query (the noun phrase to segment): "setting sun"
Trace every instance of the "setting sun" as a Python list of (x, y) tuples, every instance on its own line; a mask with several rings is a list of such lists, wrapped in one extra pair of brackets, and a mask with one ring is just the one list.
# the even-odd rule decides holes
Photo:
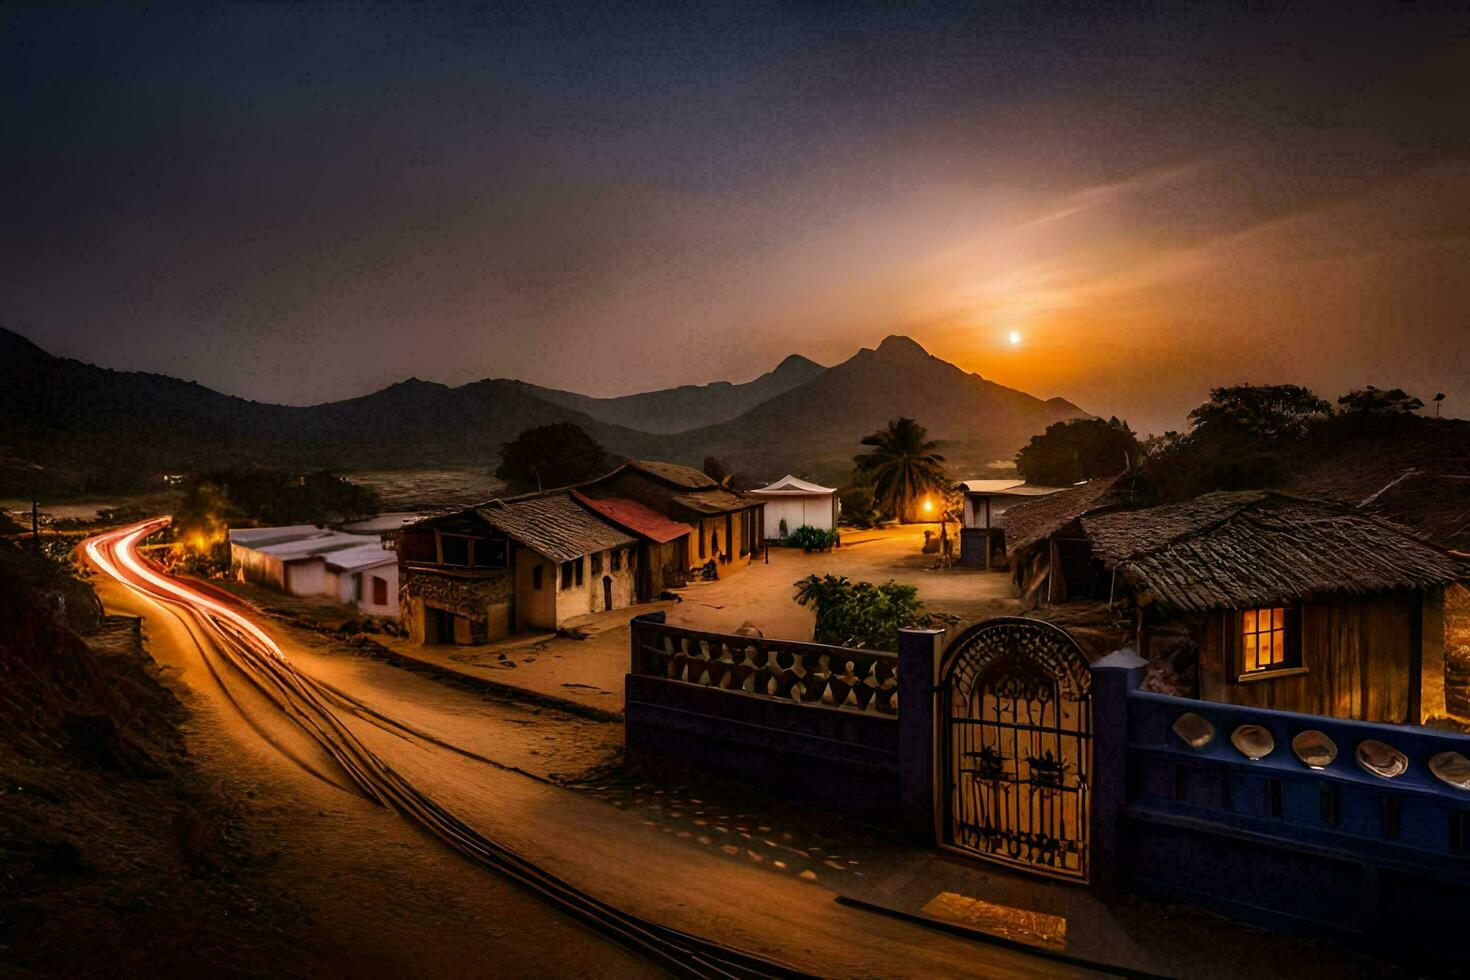
[(1008, 337), (1009, 343), (1014, 346), (1020, 344), (1022, 339), (1022, 334), (1018, 331), (1013, 330), (1009, 332)]

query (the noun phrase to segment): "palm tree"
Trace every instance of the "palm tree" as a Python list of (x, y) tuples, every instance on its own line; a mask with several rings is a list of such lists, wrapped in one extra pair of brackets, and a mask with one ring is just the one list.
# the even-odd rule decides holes
[(856, 472), (871, 483), (877, 501), (881, 507), (903, 518), (914, 501), (923, 494), (945, 488), (948, 482), (944, 466), (944, 456), (935, 452), (942, 443), (927, 438), (927, 430), (911, 418), (904, 417), (888, 423), (887, 427), (861, 439), (863, 445), (873, 447), (873, 451), (855, 456)]

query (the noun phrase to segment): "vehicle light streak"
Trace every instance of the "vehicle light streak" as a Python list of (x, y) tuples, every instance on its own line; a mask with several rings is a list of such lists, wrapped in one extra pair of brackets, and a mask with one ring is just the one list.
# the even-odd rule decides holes
[(555, 907), (676, 976), (725, 980), (810, 976), (801, 971), (751, 952), (685, 933), (618, 908), (591, 895), (474, 828), (403, 777), (359, 739), (330, 706), (330, 690), (291, 664), (274, 641), (240, 612), (156, 571), (137, 555), (137, 544), (172, 520), (166, 516), (97, 535), (84, 542), (85, 554), (100, 570), (123, 585), (155, 600), (180, 605), (212, 632), (217, 650), (336, 761), (366, 797), (394, 810), (471, 861), (518, 882)]
[(110, 576), (126, 584), (126, 578), (108, 556), (108, 548), (129, 572), (175, 600), (208, 612), (212, 616), (223, 620), (236, 629), (249, 634), (265, 652), (284, 662), (285, 658), (275, 642), (246, 617), (221, 603), (154, 572), (139, 559), (136, 552), (137, 543), (169, 523), (171, 518), (163, 517), (89, 539), (85, 546), (89, 558)]

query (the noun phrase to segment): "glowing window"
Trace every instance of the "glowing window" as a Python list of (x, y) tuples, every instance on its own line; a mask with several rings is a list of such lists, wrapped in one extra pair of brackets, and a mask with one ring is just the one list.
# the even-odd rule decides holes
[(1241, 673), (1246, 675), (1299, 666), (1300, 660), (1292, 620), (1292, 609), (1278, 606), (1245, 610), (1240, 613)]

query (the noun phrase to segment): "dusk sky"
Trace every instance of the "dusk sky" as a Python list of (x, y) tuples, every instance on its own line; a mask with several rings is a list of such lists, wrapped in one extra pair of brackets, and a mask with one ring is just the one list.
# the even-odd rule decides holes
[(959, 366), (1043, 397), (1061, 394), (1094, 412), (1124, 415), (1143, 431), (1179, 426), (1212, 384), (1298, 380), (1331, 397), (1368, 383), (1447, 395), (1446, 414), (1470, 416), (1470, 15), (1464, 6), (1358, 7), (1337, 3), (1245, 15), (1192, 3), (1137, 16), (1047, 5), (855, 8), (742, 4), (591, 11), (536, 3), (519, 9), (247, 8), (194, 11), (0, 9), (0, 322), (58, 353), (113, 367), (165, 372), (258, 400), (309, 403), (357, 395), (410, 375), (452, 383), (499, 375), (603, 395), (758, 375), (793, 351), (830, 364), (902, 332)]

